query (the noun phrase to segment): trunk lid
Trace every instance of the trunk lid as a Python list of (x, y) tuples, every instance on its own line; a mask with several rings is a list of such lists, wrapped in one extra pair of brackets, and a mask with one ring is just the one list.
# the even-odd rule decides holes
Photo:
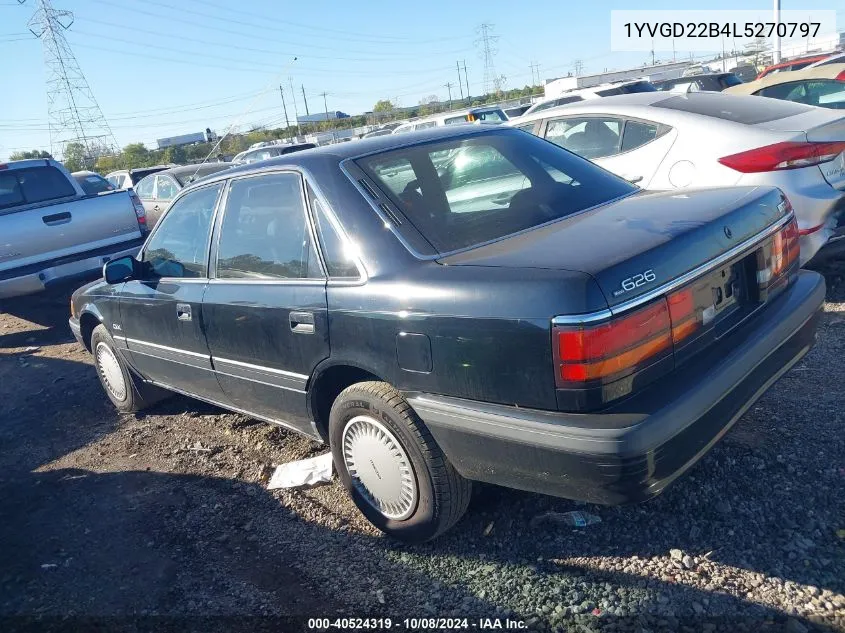
[(442, 258), (441, 263), (451, 265), (553, 269), (565, 269), (587, 273), (596, 280), (611, 308), (636, 298), (715, 259), (755, 236), (789, 212), (780, 190), (770, 187), (738, 187), (719, 189), (686, 190), (682, 192), (645, 192), (479, 247)]
[[(807, 131), (807, 140), (813, 142), (845, 142), (845, 117), (836, 114), (831, 120), (821, 123)], [(845, 190), (845, 150), (834, 159), (820, 164), (819, 167), (824, 177), (830, 185), (839, 190)], [(830, 110), (831, 114), (838, 111)]]

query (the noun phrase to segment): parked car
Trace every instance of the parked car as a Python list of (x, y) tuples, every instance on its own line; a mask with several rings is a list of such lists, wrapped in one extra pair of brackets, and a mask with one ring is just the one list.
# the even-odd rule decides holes
[(507, 121), (508, 117), (500, 107), (480, 107), (462, 110), (454, 110), (414, 120), (395, 128), (392, 134), (400, 134), (408, 132), (458, 124), (471, 123), (501, 123)]
[(174, 164), (164, 164), (150, 167), (138, 168), (123, 170), (118, 170), (108, 173), (105, 178), (118, 189), (127, 189), (133, 186), (146, 176), (177, 166)]
[(150, 228), (154, 227), (163, 213), (169, 206), (180, 190), (193, 181), (214, 173), (231, 168), (233, 164), (225, 162), (216, 162), (199, 165), (192, 165), (180, 166), (157, 172), (144, 177), (135, 187), (135, 191), (143, 204), (147, 217), (147, 221)]
[(744, 82), (733, 73), (714, 73), (710, 74), (703, 74), (690, 77), (685, 77), (655, 81), (651, 82), (658, 91), (673, 91), (684, 90), (690, 92), (703, 91), (720, 92), (731, 86), (742, 84)]
[(52, 160), (39, 159), (14, 161), (0, 165), (0, 291), (0, 300), (38, 292), (49, 286), (98, 273), (109, 259), (137, 253), (146, 232), (146, 220), (143, 206), (132, 191), (113, 191), (101, 194), (88, 194), (60, 162)]
[(301, 144), (274, 145), (266, 146), (246, 151), (236, 155), (232, 161), (232, 165), (247, 164), (295, 152), (316, 147), (315, 143), (299, 143)]
[(71, 174), (86, 195), (94, 195), (109, 191), (113, 191), (117, 188), (111, 183), (100, 175), (95, 172), (89, 171), (78, 171)]
[(840, 64), (845, 63), (845, 52), (839, 52), (831, 55), (819, 61), (813, 63), (805, 68), (815, 68), (821, 66), (832, 64)]
[[(767, 388), (811, 348), (826, 287), (819, 273), (798, 270), (797, 228), (788, 201), (773, 187), (712, 189), (685, 193), (648, 193), (557, 146), (504, 126), (446, 126), (400, 137), (387, 136), (313, 150), (222, 172), (183, 190), (135, 257), (108, 263), (104, 280), (74, 292), (69, 327), (91, 354), (106, 394), (120, 411), (137, 411), (172, 390), (296, 430), (330, 446), (338, 475), (362, 513), (380, 529), (402, 540), (432, 539), (458, 521), (468, 505), (473, 480), (604, 504), (641, 500), (656, 495), (706, 453)], [(435, 157), (464, 154), (447, 177), (436, 172)], [(414, 180), (396, 184), (397, 165), (412, 165)]]
[(388, 135), (392, 134), (393, 129), (389, 128), (381, 128), (369, 132), (363, 135), (362, 138), (369, 138)]
[(767, 67), (757, 75), (757, 79), (761, 79), (769, 75), (782, 72), (788, 72), (802, 69), (817, 62), (825, 60), (831, 54), (827, 54), (815, 55), (796, 58), (778, 63)]
[(750, 83), (738, 85), (725, 92), (732, 94), (739, 94), (760, 96), (834, 109), (845, 109), (845, 63), (826, 65), (785, 73), (778, 73)]
[(748, 64), (744, 64), (729, 69), (730, 73), (734, 74), (744, 82), (752, 81), (756, 79), (758, 74), (758, 70), (755, 66)]
[(800, 230), (803, 265), (838, 233), (838, 221), (845, 209), (845, 117), (836, 112), (789, 102), (721, 93), (697, 92), (678, 95), (659, 92), (614, 97), (569, 105), (519, 119), (514, 125), (581, 155), (648, 190), (660, 190), (741, 185), (779, 186), (794, 206)]
[(643, 80), (628, 81), (604, 84), (595, 87), (572, 90), (555, 97), (538, 102), (526, 111), (523, 116), (527, 116), (550, 108), (591, 99), (643, 92), (653, 92), (657, 90), (649, 81)]

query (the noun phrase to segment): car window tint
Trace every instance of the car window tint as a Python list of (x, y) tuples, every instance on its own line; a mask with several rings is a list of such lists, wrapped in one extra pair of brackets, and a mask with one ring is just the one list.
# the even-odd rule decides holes
[(205, 276), (211, 224), (215, 204), (222, 185), (218, 183), (186, 194), (169, 209), (160, 221), (145, 248), (143, 258), (152, 277), (196, 278)]
[(155, 180), (155, 176), (147, 176), (137, 183), (134, 189), (139, 198), (144, 199), (152, 199), (154, 191)]
[(589, 159), (601, 158), (619, 153), (621, 124), (620, 119), (597, 117), (572, 117), (549, 121), (546, 132), (546, 139), (562, 147)]
[(752, 125), (777, 120), (804, 113), (809, 111), (809, 107), (800, 104), (783, 101), (779, 102), (774, 101), (761, 105), (757, 100), (749, 99), (744, 95), (733, 95), (721, 93), (702, 92), (681, 96), (673, 96), (651, 104), (656, 107), (681, 111)]
[(107, 191), (115, 190), (113, 184), (96, 174), (89, 174), (87, 175), (75, 176), (75, 178), (83, 190), (86, 195), (93, 195)]
[(317, 235), (322, 251), (327, 270), (330, 277), (339, 278), (359, 278), (360, 274), (349, 251), (350, 247), (343, 239), (329, 218), (326, 210), (309, 186), (308, 191)]
[(415, 130), (421, 130), (436, 127), (437, 124), (436, 121), (431, 121), (427, 122), (421, 123), (415, 125)]
[(494, 109), (494, 110), (475, 112), (471, 114), (473, 120), (489, 122), (505, 122), (507, 119), (502, 110), (498, 109)]
[(14, 170), (20, 185), (20, 190), (26, 203), (36, 203), (75, 195), (76, 191), (63, 173), (57, 168), (50, 166)]
[[(380, 182), (396, 196), (400, 198), (407, 195), (411, 195), (416, 186), (416, 175), (410, 161), (406, 158), (400, 158), (387, 158), (383, 160), (373, 160), (371, 164), (371, 168), (379, 177)], [(448, 153), (447, 151), (442, 158), (445, 159)]]
[(20, 205), (25, 203), (19, 182), (14, 172), (0, 172), (0, 209)]
[(524, 125), (514, 126), (518, 129), (531, 133), (533, 133), (535, 125), (535, 122), (530, 122), (532, 123), (522, 124)]
[(299, 176), (291, 173), (281, 173), (234, 181), (230, 187), (219, 237), (216, 274), (218, 278), (239, 279), (297, 279), (322, 277), (318, 257), (307, 224)]
[(658, 137), (658, 125), (656, 124), (637, 121), (627, 121), (624, 128), (621, 150), (623, 152), (631, 150), (641, 146)]
[[(358, 159), (357, 164), (381, 187), (385, 189), (395, 206), (438, 252), (442, 253), (482, 243), (551, 221), (635, 191), (635, 187), (585, 160), (533, 136), (509, 130), (496, 133), (492, 131), (414, 145)], [(386, 175), (384, 165), (410, 164), (414, 179), (398, 194)], [(450, 155), (449, 159), (437, 167), (432, 157)], [(396, 227), (403, 231), (404, 223)]]
[(771, 86), (758, 91), (758, 95), (800, 103), (808, 105), (840, 109), (845, 107), (845, 82), (835, 80), (817, 79), (792, 82)]
[(156, 176), (157, 184), (155, 197), (159, 200), (164, 200), (166, 201), (171, 200), (175, 197), (179, 190), (179, 189), (174, 180), (168, 176)]
[(467, 121), (467, 115), (462, 115), (460, 116), (445, 118), (444, 123), (446, 125), (452, 125), (466, 123)]

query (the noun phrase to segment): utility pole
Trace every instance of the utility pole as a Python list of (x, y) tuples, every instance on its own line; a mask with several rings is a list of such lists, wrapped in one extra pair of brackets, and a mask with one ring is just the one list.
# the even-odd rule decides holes
[(654, 38), (652, 38), (652, 48), (651, 52), (652, 60), (652, 66), (656, 65), (655, 64), (655, 61)]
[(458, 76), (458, 84), (460, 91), (461, 97), (461, 101), (463, 101), (463, 86), (461, 82), (460, 65), (460, 63), (456, 61), (457, 72)]
[(298, 111), (296, 103), (295, 94), (291, 76), (288, 77), (294, 107), (297, 125), (297, 130), (298, 136), (301, 132), (301, 128), (300, 130), (298, 115)]
[(464, 78), (466, 84), (467, 98), (467, 104), (469, 105), (471, 101), (471, 96), (466, 65), (465, 60), (463, 60), (463, 64)]
[(777, 27), (780, 21), (780, 0), (774, 0), (774, 13), (773, 20), (775, 24), (775, 39), (772, 54), (772, 60), (773, 64), (778, 64), (781, 60), (781, 39), (778, 33), (778, 29)]
[(448, 101), (449, 99), (448, 110), (451, 111), (452, 109), (452, 101), (451, 88), (453, 84), (451, 82), (447, 82), (444, 87), (447, 87), (448, 93)]
[(301, 88), (306, 112), (306, 116), (310, 115), (308, 108), (306, 95), (304, 89), (304, 84), (301, 84)]
[(324, 106), (326, 118), (326, 121), (330, 120), (329, 119), (329, 117), (326, 98), (328, 93), (324, 92), (320, 94), (322, 95), (324, 99)]
[(282, 85), (280, 83), (279, 87), (283, 108), (286, 124), (286, 128), (290, 128), (290, 123), (288, 118)]

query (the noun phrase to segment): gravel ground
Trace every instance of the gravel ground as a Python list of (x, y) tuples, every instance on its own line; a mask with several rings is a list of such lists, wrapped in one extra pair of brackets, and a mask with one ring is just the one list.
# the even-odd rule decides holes
[[(845, 406), (845, 264), (825, 267), (829, 296), (815, 349), (771, 390), (694, 469), (658, 498), (638, 506), (608, 508), (478, 485), (468, 515), (443, 538), (422, 546), (407, 546), (387, 540), (365, 522), (337, 483), (305, 491), (269, 492), (264, 484), (271, 465), (322, 453), (326, 448), (298, 435), (182, 397), (175, 397), (143, 415), (118, 415), (102, 392), (88, 357), (73, 341), (66, 326), (67, 294), (54, 293), (16, 302), (13, 311), (0, 317), (0, 628), (37, 630), (84, 621), (57, 617), (111, 617), (114, 626), (142, 616), (177, 616), (184, 631), (201, 616), (225, 617), (225, 630), (255, 630), (262, 621), (248, 616), (311, 616), (468, 617), (471, 629), (481, 616), (518, 618), (531, 630), (602, 631), (778, 631), (845, 630), (845, 438), (842, 431)], [(576, 509), (594, 513), (602, 522), (575, 529), (535, 519), (544, 513)], [(171, 620), (153, 619), (158, 630)], [(289, 622), (276, 630), (294, 630)]]

